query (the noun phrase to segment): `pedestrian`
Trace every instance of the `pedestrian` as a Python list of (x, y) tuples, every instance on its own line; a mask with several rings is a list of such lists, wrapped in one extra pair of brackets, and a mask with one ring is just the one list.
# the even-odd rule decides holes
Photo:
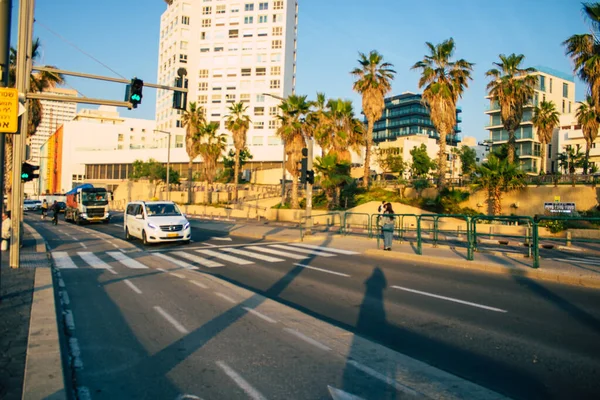
[(382, 227), (384, 243), (384, 251), (391, 251), (394, 229), (395, 224), (394, 221), (394, 212), (391, 203), (387, 202), (384, 206), (384, 209), (382, 219)]
[(378, 212), (379, 214), (383, 213), (384, 209), (384, 207), (386, 203), (385, 201), (381, 201), (383, 202), (380, 204), (378, 208)]
[(48, 208), (48, 204), (46, 199), (44, 199), (41, 208), (41, 217), (42, 221), (47, 215)]
[(12, 230), (11, 221), (11, 216), (10, 211), (5, 211), (2, 216), (1, 232), (2, 240), (1, 247), (2, 251), (8, 250), (8, 244), (11, 237)]

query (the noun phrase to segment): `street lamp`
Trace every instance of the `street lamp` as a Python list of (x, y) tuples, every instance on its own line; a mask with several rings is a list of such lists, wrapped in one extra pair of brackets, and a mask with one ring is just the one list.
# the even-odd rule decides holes
[(155, 129), (152, 131), (156, 132), (163, 133), (168, 135), (168, 152), (167, 165), (166, 176), (167, 196), (167, 200), (170, 200), (170, 154), (171, 136), (171, 132)]

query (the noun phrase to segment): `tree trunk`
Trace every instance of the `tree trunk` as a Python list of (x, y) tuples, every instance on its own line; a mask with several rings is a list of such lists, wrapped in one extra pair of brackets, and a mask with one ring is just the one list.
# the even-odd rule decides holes
[(583, 174), (587, 176), (589, 164), (589, 158), (591, 143), (588, 143), (587, 139), (586, 142), (586, 146), (585, 157), (583, 165)]
[(369, 119), (368, 122), (367, 137), (365, 141), (365, 161), (364, 168), (363, 183), (363, 187), (368, 188), (369, 184), (370, 170), (371, 147), (374, 124), (374, 122)]
[(541, 144), (541, 158), (540, 169), (540, 173), (543, 174), (546, 172), (546, 158), (545, 160), (546, 154), (546, 148), (547, 144), (543, 142)]
[(193, 161), (191, 158), (188, 164), (188, 204), (192, 204), (192, 175)]
[(499, 216), (497, 215), (501, 215), (502, 209), (501, 201), (502, 195), (501, 189), (498, 187), (494, 189), (494, 215)]
[(234, 178), (234, 198), (237, 203), (238, 200), (238, 189), (239, 169), (239, 161), (240, 151), (237, 147), (236, 149), (235, 156)]
[(446, 133), (441, 131), (440, 132), (439, 146), (438, 161), (438, 177), (437, 182), (438, 190), (442, 190), (445, 185), (446, 163)]
[(334, 202), (335, 206), (339, 208), (340, 207), (341, 199), (341, 187), (337, 186), (335, 190), (335, 200)]
[(297, 174), (292, 174), (293, 180), (292, 178), (293, 181), (291, 185), (292, 188), (291, 193), (291, 208), (294, 209), (299, 209), (298, 188), (298, 178)]
[(514, 130), (508, 132), (509, 134), (508, 147), (508, 154), (507, 159), (509, 164), (511, 164), (515, 162), (515, 149), (516, 143), (515, 134)]

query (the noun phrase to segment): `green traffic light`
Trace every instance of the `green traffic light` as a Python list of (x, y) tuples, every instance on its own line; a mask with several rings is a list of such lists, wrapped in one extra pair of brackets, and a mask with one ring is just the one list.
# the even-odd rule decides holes
[(21, 176), (22, 179), (27, 179), (29, 176), (30, 175), (26, 173), (22, 173)]
[(131, 99), (136, 101), (140, 101), (141, 100), (141, 96), (137, 94), (135, 94), (131, 96)]

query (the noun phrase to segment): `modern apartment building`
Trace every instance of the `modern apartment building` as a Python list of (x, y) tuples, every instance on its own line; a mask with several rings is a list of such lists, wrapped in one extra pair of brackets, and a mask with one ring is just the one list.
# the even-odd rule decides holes
[[(569, 151), (571, 148), (583, 156), (586, 150), (586, 145), (581, 126), (578, 122), (576, 116), (576, 109), (570, 114), (561, 115), (560, 120), (559, 128), (555, 129), (552, 143), (549, 145), (553, 153), (548, 155), (550, 163), (549, 172), (558, 172), (565, 173), (564, 168), (561, 168), (559, 154)], [(591, 144), (589, 158), (589, 167), (594, 171), (600, 167), (600, 137), (597, 137), (595, 141)], [(584, 169), (578, 166), (575, 173), (581, 173)]]
[[(295, 85), (297, 22), (298, 1), (293, 0), (166, 0), (167, 8), (161, 18), (158, 75), (158, 82), (172, 86), (181, 68), (185, 69), (188, 86), (188, 102), (195, 102), (204, 108), (207, 121), (220, 123), (220, 133), (228, 134), (228, 145), (233, 144), (230, 134), (224, 127), (224, 119), (228, 113), (228, 107), (235, 102), (244, 102), (252, 122), (247, 141), (254, 162), (281, 161), (283, 150), (281, 141), (275, 134), (277, 121), (275, 117), (281, 98), (293, 93)], [(157, 129), (174, 133), (185, 131), (181, 126), (181, 111), (172, 109), (172, 91), (158, 90), (156, 110)]]
[[(420, 134), (425, 134), (431, 138), (438, 139), (439, 135), (431, 120), (429, 111), (422, 101), (422, 95), (409, 92), (406, 92), (400, 95), (389, 97), (385, 99), (385, 109), (381, 118), (374, 124), (373, 137), (374, 142), (393, 141), (397, 138), (405, 136)], [(462, 111), (459, 107), (457, 110), (457, 124), (453, 135), (448, 135), (446, 140), (449, 145), (456, 146), (460, 140), (459, 134), (461, 131), (458, 124), (462, 122), (459, 116)]]
[[(540, 142), (532, 122), (534, 108), (542, 101), (552, 101), (560, 114), (569, 114), (575, 111), (575, 84), (572, 76), (543, 66), (537, 66), (535, 74), (538, 78), (534, 96), (531, 103), (526, 106), (521, 124), (515, 133), (516, 139), (516, 153), (523, 171), (535, 174), (539, 173), (541, 165), (540, 152)], [(486, 127), (489, 132), (492, 150), (496, 150), (502, 145), (508, 142), (508, 133), (503, 127), (498, 103), (486, 96), (490, 103), (485, 113), (489, 115), (490, 121)], [(546, 158), (546, 171), (551, 171), (551, 158)], [(551, 155), (551, 151), (547, 151), (547, 155)]]

